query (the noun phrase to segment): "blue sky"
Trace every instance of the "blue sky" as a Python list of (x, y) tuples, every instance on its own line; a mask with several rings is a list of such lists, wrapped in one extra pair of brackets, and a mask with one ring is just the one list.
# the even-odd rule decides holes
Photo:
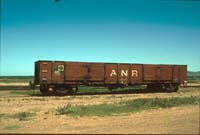
[(132, 0), (63, 0), (56, 2), (53, 0), (1, 0), (1, 64), (0, 75), (34, 75), (34, 62), (38, 60), (52, 60), (75, 61), (100, 62), (147, 63), (158, 64), (187, 64), (189, 71), (200, 71), (200, 65), (200, 1), (180, 1), (144, 0), (140, 1)]

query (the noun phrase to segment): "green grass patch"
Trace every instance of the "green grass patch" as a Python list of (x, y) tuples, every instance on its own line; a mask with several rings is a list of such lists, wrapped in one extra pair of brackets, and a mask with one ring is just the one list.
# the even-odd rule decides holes
[(77, 106), (73, 106), (69, 104), (63, 107), (60, 107), (56, 109), (57, 113), (57, 115), (61, 115), (80, 116), (103, 116), (118, 115), (122, 113), (125, 113), (136, 112), (144, 110), (162, 108), (166, 108), (184, 105), (196, 105), (200, 104), (200, 97), (196, 97), (190, 96), (192, 97), (181, 97), (163, 98), (143, 99), (137, 99), (129, 101), (117, 103), (118, 104), (108, 104), (92, 105), (88, 105), (84, 106), (84, 105)]
[(28, 110), (35, 113), (40, 111), (41, 109), (36, 107), (35, 108), (31, 108)]
[[(109, 92), (109, 89), (106, 87), (99, 87), (85, 86), (79, 86), (78, 94), (79, 92), (79, 94), (82, 93), (96, 93), (96, 94), (100, 93), (104, 93)], [(142, 86), (128, 86), (130, 87), (120, 88), (116, 88), (112, 90), (114, 91), (118, 91), (133, 90), (143, 89), (146, 87)]]
[[(10, 92), (10, 94), (15, 95), (30, 95), (30, 96), (34, 95), (34, 91), (32, 90), (14, 90)], [(40, 90), (35, 90), (35, 94), (41, 94)]]
[(4, 130), (11, 130), (21, 128), (21, 126), (17, 125), (9, 125), (11, 126), (7, 126), (2, 129)]
[(9, 114), (1, 113), (0, 115), (0, 119), (1, 121), (4, 117), (4, 119), (10, 118), (17, 119), (20, 121), (30, 120), (33, 116), (36, 116), (36, 112), (40, 109), (35, 108), (38, 110), (31, 109), (31, 112), (21, 112), (13, 114)]
[(186, 82), (191, 83), (200, 83), (200, 80), (189, 80)]
[(0, 120), (6, 116), (6, 114), (2, 113), (0, 113)]
[(108, 91), (108, 88), (104, 87), (92, 87), (84, 86), (80, 86), (78, 92), (79, 93), (91, 93), (104, 92)]
[(3, 83), (25, 83), (31, 81), (35, 80), (34, 79), (34, 77), (32, 76), (0, 76), (0, 82)]
[(28, 120), (32, 117), (36, 115), (36, 113), (26, 112), (19, 112), (21, 113), (17, 113), (9, 116), (10, 118), (19, 119), (21, 121)]

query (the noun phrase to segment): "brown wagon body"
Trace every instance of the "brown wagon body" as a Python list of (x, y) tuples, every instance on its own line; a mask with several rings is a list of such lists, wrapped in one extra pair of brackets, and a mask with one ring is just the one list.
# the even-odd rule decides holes
[(75, 93), (78, 89), (78, 85), (102, 86), (106, 86), (110, 89), (119, 87), (123, 87), (133, 85), (142, 85), (146, 84), (149, 90), (162, 89), (169, 91), (177, 91), (180, 84), (184, 83), (186, 79), (187, 69), (187, 65), (173, 65), (151, 64), (139, 64), (117, 63), (102, 63), (80, 62), (76, 62), (54, 61), (36, 61), (35, 64), (35, 74), (34, 83), (35, 85), (39, 84), (41, 92), (46, 95), (68, 93)]

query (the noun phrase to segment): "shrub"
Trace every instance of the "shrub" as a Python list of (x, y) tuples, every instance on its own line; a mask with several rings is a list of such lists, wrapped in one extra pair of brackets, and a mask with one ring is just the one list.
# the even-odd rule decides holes
[(56, 110), (58, 115), (62, 115), (67, 114), (65, 115), (70, 115), (75, 116), (73, 115), (84, 116), (104, 116), (123, 113), (135, 112), (143, 110), (153, 109), (160, 108), (164, 108), (177, 106), (186, 105), (196, 105), (200, 104), (200, 97), (194, 97), (190, 96), (192, 97), (181, 97), (163, 98), (143, 99), (136, 99), (131, 101), (121, 102), (117, 104), (107, 104), (93, 105), (89, 105), (71, 106), (70, 104), (66, 105), (68, 106), (60, 107)]

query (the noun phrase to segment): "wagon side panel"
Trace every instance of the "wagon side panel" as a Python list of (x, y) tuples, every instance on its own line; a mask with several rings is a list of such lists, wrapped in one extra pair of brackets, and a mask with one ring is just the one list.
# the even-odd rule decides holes
[(105, 83), (108, 84), (116, 84), (117, 83), (118, 73), (118, 64), (105, 64)]
[(130, 65), (128, 64), (118, 64), (118, 82), (121, 84), (128, 84), (129, 83), (129, 79)]
[(130, 83), (133, 84), (138, 83), (142, 83), (143, 79), (143, 74), (142, 65), (138, 64), (133, 64), (131, 65), (130, 66), (130, 74), (129, 72), (130, 79)]
[(87, 64), (87, 68), (88, 80), (87, 78), (88, 81), (97, 82), (103, 82), (104, 80), (104, 64), (102, 63), (89, 63)]
[(144, 79), (143, 77), (144, 81), (153, 81), (157, 79), (157, 65), (152, 65), (148, 64), (150, 65), (145, 64), (143, 69), (144, 71), (143, 72), (144, 76), (143, 74)]
[(172, 81), (172, 74), (173, 76), (172, 72), (173, 74), (172, 70), (173, 72), (172, 67), (171, 65), (160, 65), (158, 69), (158, 72), (160, 72), (158, 78), (160, 81)]
[(82, 62), (65, 62), (65, 82), (74, 82), (83, 81), (87, 78), (87, 74), (86, 63)]
[(183, 65), (179, 66), (179, 79), (180, 83), (184, 83), (185, 80), (186, 82), (187, 78), (187, 66)]
[(64, 75), (65, 63), (63, 62), (52, 62), (52, 83), (57, 84), (63, 84), (64, 82)]
[(175, 65), (173, 67), (173, 83), (178, 83), (179, 81), (179, 66)]

